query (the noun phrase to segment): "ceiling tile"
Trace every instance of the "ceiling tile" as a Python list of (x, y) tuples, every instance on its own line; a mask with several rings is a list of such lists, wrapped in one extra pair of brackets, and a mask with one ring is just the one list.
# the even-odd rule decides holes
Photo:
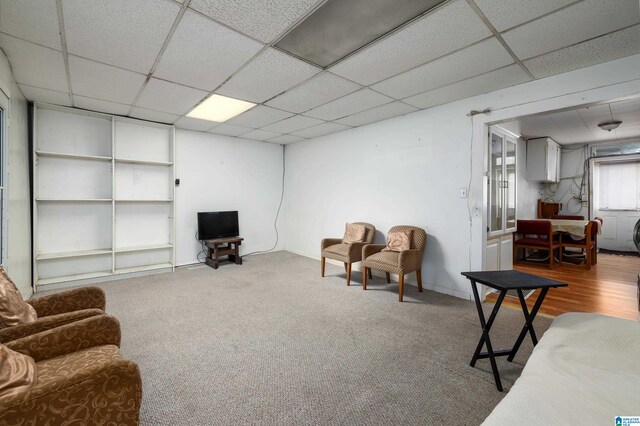
[(632, 27), (565, 48), (525, 61), (524, 64), (536, 78), (541, 78), (574, 70), (640, 53), (640, 26), (636, 25)]
[(132, 104), (135, 98), (146, 79), (145, 75), (140, 74), (70, 55), (69, 56), (69, 65), (72, 89), (74, 94), (100, 99), (123, 104)]
[(472, 8), (463, 0), (456, 0), (438, 9), (395, 33), (377, 42), (330, 68), (332, 72), (364, 85), (369, 85), (404, 71), (485, 38), (491, 36), (491, 32), (481, 20)]
[(27, 0), (13, 1), (9, 0), (0, 2), (0, 27), (1, 31), (15, 36), (19, 38), (50, 47), (58, 50), (62, 50), (60, 39), (58, 17), (55, 0)]
[(564, 47), (626, 27), (636, 23), (640, 22), (639, 0), (617, 0), (614, 7), (610, 2), (599, 0), (586, 0), (561, 10), (504, 33), (503, 37), (506, 42), (521, 60), (529, 58)]
[(281, 134), (268, 131), (263, 131), (265, 130), (257, 129), (259, 130), (254, 130), (248, 133), (242, 134), (240, 137), (247, 139), (262, 141), (264, 141), (268, 139), (271, 139), (275, 137), (280, 136), (280, 135)]
[(514, 62), (512, 57), (496, 38), (492, 38), (486, 40), (396, 76), (373, 85), (372, 88), (380, 92), (399, 99), (437, 88), (499, 68)]
[(65, 92), (61, 92), (24, 85), (19, 85), (19, 87), (26, 99), (30, 101), (52, 104), (56, 105), (71, 106), (71, 102), (69, 94)]
[(132, 117), (150, 121), (152, 121), (170, 124), (176, 121), (179, 117), (178, 115), (146, 109), (144, 108), (134, 107), (130, 115)]
[(523, 71), (519, 65), (515, 64), (507, 67), (465, 80), (437, 89), (404, 99), (404, 101), (419, 108), (427, 108), (486, 93), (523, 83), (532, 79)]
[(327, 122), (291, 133), (293, 135), (308, 138), (313, 138), (322, 136), (334, 133), (345, 130), (350, 129), (351, 127), (344, 125), (331, 122)]
[(292, 116), (293, 114), (273, 108), (261, 105), (257, 105), (249, 110), (225, 122), (234, 125), (255, 128), (259, 128)]
[(238, 136), (242, 134), (245, 134), (255, 129), (251, 128), (222, 123), (209, 130), (208, 132), (222, 135), (233, 136)]
[(215, 89), (261, 49), (263, 45), (234, 31), (220, 25), (191, 11), (187, 11), (180, 22), (154, 74), (158, 77), (193, 87), (211, 91)]
[(576, 1), (577, 0), (537, 0), (533, 1), (529, 0), (474, 0), (477, 5), (497, 30), (501, 32), (513, 27), (554, 11)]
[(177, 3), (167, 0), (62, 0), (68, 52), (74, 54), (123, 68), (147, 74), (150, 70), (159, 52), (180, 9)]
[(282, 135), (271, 139), (266, 140), (269, 142), (274, 143), (286, 144), (293, 143), (305, 140), (306, 139), (298, 136), (288, 135)]
[(66, 74), (63, 57), (61, 52), (18, 39), (9, 35), (0, 34), (0, 47), (6, 55), (11, 65), (13, 74), (17, 82), (31, 86), (43, 88), (58, 91), (67, 92), (68, 88)]
[(309, 127), (315, 125), (323, 123), (324, 121), (313, 118), (298, 115), (266, 126), (262, 128), (269, 131), (281, 133), (289, 133)]
[(414, 107), (401, 102), (396, 101), (374, 108), (360, 112), (336, 121), (338, 123), (353, 126), (359, 126), (406, 114), (416, 111), (418, 109)]
[(357, 84), (327, 72), (323, 72), (304, 83), (267, 102), (267, 104), (278, 108), (296, 113), (300, 113), (316, 107), (345, 95), (354, 92), (362, 87)]
[(272, 48), (268, 48), (235, 75), (216, 92), (221, 94), (240, 99), (259, 103), (279, 94), (320, 72), (320, 69)]
[(365, 88), (306, 112), (305, 115), (330, 121), (350, 115), (368, 109), (393, 101), (388, 97), (367, 88)]
[(586, 126), (596, 128), (598, 124), (604, 121), (611, 119), (610, 109), (608, 104), (604, 104), (602, 105), (595, 105), (584, 108), (577, 110)]
[(120, 115), (127, 115), (131, 105), (126, 105), (82, 96), (74, 95), (74, 105), (79, 108), (100, 112), (111, 114)]
[(136, 104), (136, 106), (180, 115), (184, 115), (205, 97), (209, 94), (207, 92), (152, 78), (146, 86)]
[(626, 115), (631, 114), (635, 115), (640, 121), (640, 96), (632, 99), (621, 101), (611, 103), (611, 109), (614, 114), (619, 114)]
[(305, 15), (318, 1), (314, 0), (252, 0), (248, 2), (233, 0), (191, 0), (190, 7), (214, 19), (266, 43), (270, 42), (290, 26)]
[(209, 130), (218, 124), (214, 122), (188, 117), (182, 117), (176, 121), (174, 125), (179, 128), (191, 130), (204, 132)]

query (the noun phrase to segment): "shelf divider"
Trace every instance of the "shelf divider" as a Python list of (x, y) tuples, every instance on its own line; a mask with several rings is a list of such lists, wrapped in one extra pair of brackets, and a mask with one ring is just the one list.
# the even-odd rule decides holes
[(46, 260), (53, 259), (68, 258), (89, 256), (93, 256), (111, 254), (113, 250), (109, 249), (98, 249), (96, 250), (70, 251), (71, 252), (46, 253), (41, 253), (36, 256), (36, 260)]
[(167, 243), (165, 244), (147, 245), (116, 248), (115, 251), (117, 253), (123, 253), (139, 251), (145, 251), (165, 249), (173, 248), (173, 244)]
[(143, 160), (131, 159), (115, 158), (115, 162), (118, 163), (144, 164), (149, 165), (169, 166), (173, 165), (173, 162), (163, 162), (159, 161)]

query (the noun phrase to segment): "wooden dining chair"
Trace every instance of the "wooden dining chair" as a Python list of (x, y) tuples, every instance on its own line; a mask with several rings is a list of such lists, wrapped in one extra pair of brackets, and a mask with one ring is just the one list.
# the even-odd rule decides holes
[(564, 248), (570, 247), (582, 249), (584, 253), (585, 266), (589, 271), (592, 265), (597, 264), (597, 246), (596, 242), (598, 229), (598, 223), (595, 221), (589, 221), (586, 226), (585, 231), (585, 238), (578, 240), (574, 240), (571, 238), (563, 238), (561, 242), (562, 246), (562, 250), (560, 250), (560, 261), (562, 262)]
[(561, 249), (562, 238), (560, 233), (552, 231), (551, 223), (547, 220), (518, 220), (516, 231), (514, 235), (513, 252), (513, 264), (519, 263), (518, 258), (518, 249), (524, 249), (525, 253), (527, 249), (540, 250), (549, 251), (549, 266), (552, 270), (555, 266), (555, 251)]

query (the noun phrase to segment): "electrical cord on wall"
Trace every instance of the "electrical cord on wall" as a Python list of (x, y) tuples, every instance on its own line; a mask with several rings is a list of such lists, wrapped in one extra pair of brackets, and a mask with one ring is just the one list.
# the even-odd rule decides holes
[(243, 257), (258, 254), (266, 253), (270, 252), (276, 248), (278, 244), (279, 240), (279, 233), (277, 223), (283, 202), (285, 187), (285, 170), (286, 172), (285, 163), (285, 145), (282, 145), (282, 171), (281, 194), (280, 199), (275, 218), (274, 223), (274, 227), (276, 238), (274, 244), (270, 249), (258, 251), (251, 252), (243, 255)]

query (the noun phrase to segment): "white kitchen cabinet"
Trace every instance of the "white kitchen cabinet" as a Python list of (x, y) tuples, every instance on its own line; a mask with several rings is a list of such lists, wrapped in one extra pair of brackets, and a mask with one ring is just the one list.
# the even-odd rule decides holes
[(527, 180), (545, 182), (560, 182), (560, 162), (561, 150), (560, 145), (550, 138), (537, 138), (527, 140), (527, 157), (526, 172)]
[(485, 265), (484, 270), (509, 270), (513, 269), (513, 234), (509, 233), (498, 237), (488, 239), (486, 243), (485, 260)]
[(488, 195), (487, 226), (488, 238), (497, 236), (515, 231), (516, 225), (517, 151), (517, 137), (496, 126), (492, 126), (489, 135), (487, 182), (488, 186), (487, 197)]

